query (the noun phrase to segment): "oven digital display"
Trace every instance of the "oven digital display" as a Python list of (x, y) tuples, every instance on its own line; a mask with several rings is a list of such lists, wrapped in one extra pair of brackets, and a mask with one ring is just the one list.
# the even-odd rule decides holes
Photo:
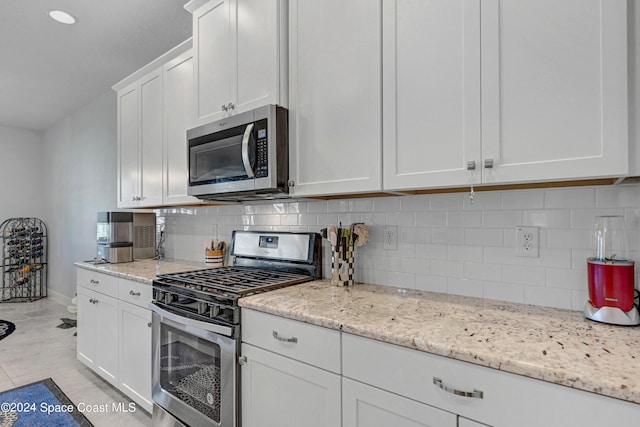
[(259, 245), (259, 247), (264, 248), (273, 249), (277, 249), (278, 247), (278, 241), (279, 237), (275, 236), (260, 236)]
[(266, 138), (266, 129), (258, 129), (258, 138)]

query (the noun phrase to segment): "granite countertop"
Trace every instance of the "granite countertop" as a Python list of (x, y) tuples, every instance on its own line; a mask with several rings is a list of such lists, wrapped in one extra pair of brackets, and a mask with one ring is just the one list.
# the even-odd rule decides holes
[(584, 319), (580, 312), (451, 295), (399, 289), (394, 287), (358, 284), (351, 287), (338, 287), (325, 280), (301, 284), (243, 298), (238, 303), (243, 307), (447, 357), (636, 403), (640, 403), (640, 328), (606, 325)]
[(203, 262), (188, 261), (184, 260), (167, 259), (160, 261), (152, 259), (144, 259), (131, 262), (111, 264), (95, 264), (92, 262), (76, 262), (75, 265), (82, 268), (99, 272), (143, 283), (150, 284), (155, 277), (160, 274), (166, 274), (192, 270), (211, 268), (212, 267)]

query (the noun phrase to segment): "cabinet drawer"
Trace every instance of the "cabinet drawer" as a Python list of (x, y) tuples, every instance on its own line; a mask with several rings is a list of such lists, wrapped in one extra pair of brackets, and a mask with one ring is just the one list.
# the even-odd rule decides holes
[(79, 268), (77, 268), (77, 285), (114, 297), (118, 297), (118, 278), (116, 277), (101, 273), (94, 272), (90, 270)]
[(340, 332), (333, 330), (246, 309), (242, 309), (242, 341), (321, 368), (337, 373), (341, 372), (340, 349)]
[[(343, 357), (343, 376), (351, 378), (398, 394), (495, 427), (507, 426), (532, 427), (551, 425), (574, 426), (608, 424), (607, 417), (614, 413), (618, 422), (635, 424), (640, 410), (640, 405), (598, 395), (526, 377), (401, 347), (343, 333), (342, 337)], [(472, 393), (481, 390), (482, 397), (465, 397), (452, 394), (453, 390)], [(441, 380), (441, 387), (434, 383), (434, 377)]]
[(118, 285), (119, 299), (121, 300), (147, 309), (149, 303), (152, 299), (152, 287), (151, 285), (125, 279), (119, 279), (119, 287)]

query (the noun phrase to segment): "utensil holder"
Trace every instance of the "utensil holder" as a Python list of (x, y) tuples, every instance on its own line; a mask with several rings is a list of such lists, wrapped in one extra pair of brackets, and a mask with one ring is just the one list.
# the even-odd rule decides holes
[(348, 245), (346, 254), (343, 253), (343, 250), (332, 250), (332, 284), (338, 286), (344, 287), (345, 286), (352, 286), (354, 283), (354, 244)]
[(205, 250), (205, 263), (209, 264), (212, 267), (224, 267), (224, 250)]

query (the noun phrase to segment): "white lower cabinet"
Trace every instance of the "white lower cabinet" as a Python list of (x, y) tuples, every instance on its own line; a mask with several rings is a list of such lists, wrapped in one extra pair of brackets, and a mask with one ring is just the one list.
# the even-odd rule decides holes
[(342, 383), (343, 403), (343, 425), (351, 427), (386, 427), (390, 426), (399, 427), (457, 427), (457, 416), (453, 414), (377, 388), (345, 378)]
[[(343, 377), (349, 378), (460, 416), (458, 426), (530, 427), (551, 426), (575, 427), (589, 425), (610, 425), (613, 418), (619, 425), (636, 425), (640, 412), (640, 405), (517, 375), (385, 343), (348, 334), (342, 334)], [(393, 407), (390, 399), (384, 407)], [(467, 396), (456, 395), (465, 392)]]
[(247, 359), (246, 364), (242, 366), (242, 427), (333, 427), (340, 426), (340, 409), (341, 379), (340, 375), (243, 343), (241, 347), (241, 355)]
[(111, 384), (117, 387), (118, 361), (117, 345), (118, 341), (118, 330), (117, 326), (118, 314), (118, 299), (78, 285), (77, 293), (78, 319), (77, 352), (77, 358)]
[(77, 358), (95, 372), (132, 399), (139, 407), (151, 412), (152, 408), (151, 383), (151, 313), (147, 306), (151, 299), (151, 286), (129, 280), (77, 268), (78, 285), (77, 290), (78, 319)]
[(150, 310), (120, 300), (118, 309), (119, 343), (119, 389), (129, 396), (140, 406), (150, 412), (152, 411), (151, 368), (151, 314)]
[(243, 427), (336, 427), (341, 425), (340, 332), (249, 310), (242, 309), (243, 341), (241, 348), (241, 414)]

